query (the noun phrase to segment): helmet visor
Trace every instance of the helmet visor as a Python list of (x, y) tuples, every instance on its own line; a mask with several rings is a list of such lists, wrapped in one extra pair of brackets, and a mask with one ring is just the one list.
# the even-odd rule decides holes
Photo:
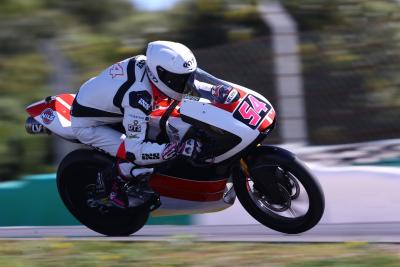
[(191, 73), (178, 74), (176, 73), (170, 72), (160, 66), (157, 66), (157, 73), (160, 80), (171, 89), (176, 92), (179, 93), (184, 93), (186, 85), (186, 83)]

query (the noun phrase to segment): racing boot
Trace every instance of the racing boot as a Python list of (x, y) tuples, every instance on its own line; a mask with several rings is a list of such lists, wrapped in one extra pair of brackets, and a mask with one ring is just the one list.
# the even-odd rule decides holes
[[(95, 188), (95, 197), (97, 204), (103, 203), (101, 204), (108, 206), (115, 206), (123, 209), (126, 205), (126, 198), (124, 193), (122, 189), (127, 181), (127, 179), (119, 174), (118, 167), (118, 163), (103, 170), (98, 173)], [(92, 204), (91, 204), (91, 206), (97, 206)]]
[(106, 206), (112, 206), (123, 209), (128, 207), (128, 202), (126, 193), (125, 188), (126, 184), (129, 182), (130, 178), (129, 171), (128, 175), (124, 175), (123, 170), (119, 167), (124, 165), (124, 163), (117, 162), (112, 166), (105, 169), (98, 173), (96, 187), (96, 193), (98, 200), (100, 197), (106, 199)]
[(109, 200), (112, 205), (118, 208), (124, 209), (128, 207), (128, 200), (126, 192), (124, 189), (125, 185), (127, 184), (128, 180), (126, 177), (124, 177), (117, 175), (119, 176), (114, 177), (114, 178), (111, 184), (111, 190), (109, 194)]
[(126, 208), (132, 208), (140, 206), (146, 203), (150, 200), (155, 201), (159, 199), (158, 195), (152, 190), (148, 183), (150, 177), (154, 170), (153, 168), (139, 168), (135, 165), (129, 162), (123, 161), (117, 163), (118, 174), (112, 182), (111, 189), (109, 196), (110, 203), (116, 207), (123, 209)]
[(159, 196), (149, 185), (149, 179), (154, 170), (153, 168), (133, 168), (131, 171), (131, 175), (132, 177), (130, 185), (127, 189), (128, 200), (128, 204), (129, 208), (136, 207), (140, 206), (146, 203), (148, 203), (152, 206), (151, 211), (159, 207), (161, 203), (160, 204)]

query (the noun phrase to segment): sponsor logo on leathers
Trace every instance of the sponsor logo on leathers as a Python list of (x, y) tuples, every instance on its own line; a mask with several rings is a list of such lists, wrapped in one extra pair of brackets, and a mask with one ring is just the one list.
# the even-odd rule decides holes
[(140, 125), (138, 120), (134, 120), (132, 124), (128, 124), (128, 131), (133, 132), (141, 132), (141, 125)]
[(123, 68), (120, 63), (115, 63), (117, 64), (112, 65), (109, 70), (109, 73), (113, 79), (118, 76), (124, 76), (124, 72)]
[(144, 153), (140, 156), (142, 156), (142, 160), (155, 160), (160, 159), (160, 154), (158, 153)]
[(140, 99), (139, 99), (138, 103), (142, 106), (147, 110), (150, 110), (151, 107), (150, 104), (149, 104), (142, 98)]
[(145, 65), (145, 60), (141, 60), (137, 62), (136, 66), (140, 69), (142, 69)]

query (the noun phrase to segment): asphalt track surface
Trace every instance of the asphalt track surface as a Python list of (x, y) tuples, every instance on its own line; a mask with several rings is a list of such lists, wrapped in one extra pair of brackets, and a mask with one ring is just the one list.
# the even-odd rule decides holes
[(127, 241), (131, 242), (146, 241), (163, 241), (172, 242), (187, 239), (198, 241), (243, 242), (298, 243), (314, 243), (349, 242), (393, 243), (400, 243), (400, 223), (360, 223), (356, 224), (321, 224), (309, 231), (305, 233), (294, 235), (289, 235), (276, 232), (261, 225), (240, 225), (218, 226), (202, 226), (198, 225), (186, 226), (146, 226), (136, 233), (128, 237), (106, 237), (90, 230), (83, 226), (30, 227), (4, 227), (0, 228), (0, 240), (31, 240), (59, 238), (71, 240), (91, 240), (98, 241), (102, 240), (115, 241)]

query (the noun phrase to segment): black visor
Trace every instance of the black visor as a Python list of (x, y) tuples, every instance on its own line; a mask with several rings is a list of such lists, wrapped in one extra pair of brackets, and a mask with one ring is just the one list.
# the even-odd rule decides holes
[(160, 66), (157, 66), (157, 72), (159, 79), (171, 89), (176, 92), (179, 93), (184, 93), (185, 87), (186, 87), (186, 83), (191, 73), (179, 74), (171, 72), (165, 69)]

